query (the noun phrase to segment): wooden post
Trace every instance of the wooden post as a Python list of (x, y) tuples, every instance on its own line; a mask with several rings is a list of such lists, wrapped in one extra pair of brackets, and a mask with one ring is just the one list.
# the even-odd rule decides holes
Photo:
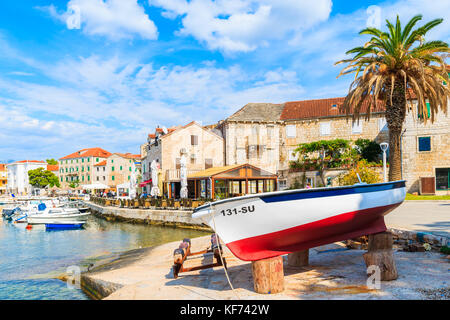
[(309, 263), (309, 249), (306, 249), (306, 250), (295, 252), (288, 254), (288, 265), (291, 266), (298, 267), (307, 266)]
[(379, 267), (380, 271), (380, 281), (388, 281), (397, 279), (398, 275), (392, 251), (393, 239), (392, 235), (389, 231), (380, 233), (369, 235), (368, 249), (367, 253), (363, 254), (364, 259), (367, 267), (374, 265)]
[(257, 293), (268, 294), (272, 294), (282, 292), (284, 289), (284, 282), (283, 261), (282, 256), (254, 261), (252, 261), (252, 274), (254, 282), (254, 288)]

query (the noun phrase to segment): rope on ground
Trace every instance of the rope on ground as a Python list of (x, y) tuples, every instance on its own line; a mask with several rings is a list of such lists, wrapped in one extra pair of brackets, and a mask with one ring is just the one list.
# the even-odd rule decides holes
[(235, 295), (238, 300), (240, 300), (240, 298), (237, 293), (236, 293), (228, 275), (227, 268), (225, 268), (225, 266), (224, 262), (220, 248), (220, 244), (219, 239), (217, 234), (217, 230), (215, 220), (215, 213), (213, 208), (211, 202), (209, 204), (210, 210), (210, 214), (212, 214), (216, 241), (219, 247), (219, 254), (221, 261), (222, 265), (224, 268), (225, 273), (226, 277), (234, 295)]

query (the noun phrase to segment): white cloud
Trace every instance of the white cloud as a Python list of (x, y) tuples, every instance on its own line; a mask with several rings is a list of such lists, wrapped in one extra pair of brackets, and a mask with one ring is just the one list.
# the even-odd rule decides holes
[[(78, 22), (83, 32), (89, 35), (94, 35), (104, 36), (112, 40), (119, 40), (125, 38), (131, 38), (137, 35), (144, 39), (157, 39), (158, 35), (157, 29), (154, 23), (145, 12), (143, 7), (138, 4), (137, 0), (70, 0), (67, 5), (67, 12), (59, 13), (53, 4), (45, 8), (50, 15), (67, 24), (68, 29), (76, 28)], [(80, 20), (78, 21), (78, 12)]]
[(211, 49), (217, 49), (227, 52), (247, 52), (252, 51), (259, 47), (266, 46), (270, 40), (280, 40), (295, 36), (309, 29), (318, 23), (327, 20), (331, 10), (331, 0), (318, 0), (314, 1), (304, 0), (219, 0), (215, 1), (207, 0), (194, 0), (190, 1), (182, 0), (149, 0), (150, 5), (163, 8), (165, 17), (173, 18), (181, 15), (183, 27), (178, 31), (180, 35), (191, 36), (204, 43)]

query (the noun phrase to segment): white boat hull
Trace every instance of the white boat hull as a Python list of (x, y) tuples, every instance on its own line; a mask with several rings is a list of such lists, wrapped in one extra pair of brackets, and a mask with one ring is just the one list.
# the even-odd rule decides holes
[(388, 183), (342, 187), (309, 189), (281, 191), (240, 197), (222, 200), (198, 208), (194, 211), (193, 218), (199, 219), (213, 229), (228, 247), (239, 259), (250, 261), (264, 259), (321, 245), (374, 233), (386, 231), (383, 216), (402, 203), (406, 194), (404, 181)]
[(89, 217), (90, 213), (79, 213), (75, 214), (38, 214), (31, 216), (30, 215), (27, 219), (28, 224), (39, 224), (52, 223), (52, 221), (62, 222), (65, 221), (85, 221)]

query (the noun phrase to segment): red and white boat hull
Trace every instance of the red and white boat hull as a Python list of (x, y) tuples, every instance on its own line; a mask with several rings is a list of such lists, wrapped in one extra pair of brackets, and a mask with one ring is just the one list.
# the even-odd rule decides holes
[(334, 242), (385, 231), (384, 216), (402, 203), (406, 195), (405, 182), (401, 181), (376, 184), (361, 184), (343, 187), (293, 190), (265, 193), (221, 200), (200, 207), (195, 210), (193, 217), (199, 219), (214, 230), (235, 256), (242, 260), (251, 261), (263, 259), (310, 248)]

